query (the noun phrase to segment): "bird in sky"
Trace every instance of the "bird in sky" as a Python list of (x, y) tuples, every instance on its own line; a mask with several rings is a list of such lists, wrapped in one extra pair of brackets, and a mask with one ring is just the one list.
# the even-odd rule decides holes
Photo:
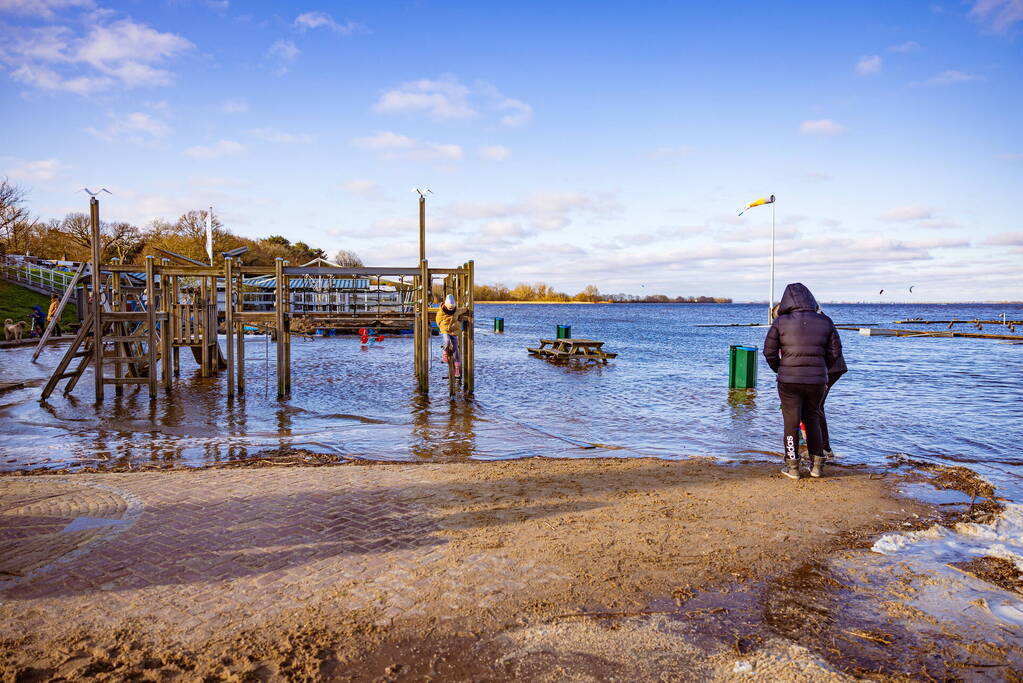
[(94, 192), (87, 188), (83, 188), (81, 189), (91, 196), (94, 197), (103, 192), (113, 195), (110, 191), (105, 188), (102, 188), (98, 191)]

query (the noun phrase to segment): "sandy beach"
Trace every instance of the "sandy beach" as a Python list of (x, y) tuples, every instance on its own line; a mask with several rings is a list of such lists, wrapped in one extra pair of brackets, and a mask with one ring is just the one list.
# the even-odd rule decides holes
[[(7, 477), (0, 479), (1, 665), (4, 681), (53, 679), (221, 680), (635, 680), (730, 679), (739, 670), (759, 680), (839, 680), (870, 665), (884, 672), (910, 664), (921, 634), (871, 660), (869, 639), (885, 630), (837, 620), (839, 586), (828, 566), (849, 553), (862, 553), (884, 530), (924, 528), (940, 517), (936, 507), (894, 495), (899, 476), (857, 468), (833, 468), (829, 478), (791, 482), (767, 464), (717, 465), (708, 460), (528, 460), (509, 462), (420, 465), (389, 464)], [(914, 618), (907, 607), (891, 617), (908, 629)], [(867, 597), (880, 615), (886, 599)], [(921, 659), (922, 670), (943, 673)]]

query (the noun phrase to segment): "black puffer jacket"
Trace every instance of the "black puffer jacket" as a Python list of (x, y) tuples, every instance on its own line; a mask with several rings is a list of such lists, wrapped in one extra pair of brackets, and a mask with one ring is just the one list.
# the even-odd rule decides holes
[(841, 341), (833, 322), (828, 316), (817, 312), (817, 303), (810, 291), (800, 283), (794, 283), (787, 286), (779, 304), (778, 316), (773, 323), (764, 342), (764, 355), (769, 365), (778, 374), (777, 381), (787, 383), (824, 384), (828, 383), (828, 369), (839, 365), (844, 369), (845, 365), (842, 355)]

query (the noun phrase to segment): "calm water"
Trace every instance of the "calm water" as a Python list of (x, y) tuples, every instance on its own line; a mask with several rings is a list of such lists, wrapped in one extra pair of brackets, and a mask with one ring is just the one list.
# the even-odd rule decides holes
[[(189, 465), (255, 454), (266, 448), (290, 445), (372, 459), (429, 461), (554, 456), (603, 457), (711, 455), (728, 458), (767, 457), (755, 451), (779, 452), (781, 419), (773, 374), (761, 357), (759, 391), (728, 392), (727, 354), (730, 343), (761, 347), (766, 328), (695, 327), (699, 324), (753, 322), (764, 318), (763, 305), (482, 305), (477, 310), (477, 392), (474, 400), (448, 399), (438, 340), (434, 339), (433, 391), (426, 401), (413, 390), (411, 338), (391, 338), (366, 350), (352, 337), (293, 340), (293, 397), (285, 403), (275, 400), (274, 349), (263, 337), (250, 337), (247, 346), (247, 396), (228, 407), (222, 380), (202, 378), (187, 351), (172, 396), (150, 404), (146, 392), (129, 389), (118, 400), (111, 390), (101, 407), (92, 405), (92, 384), (84, 379), (70, 399), (57, 394), (45, 405), (37, 402), (40, 387), (64, 349), (50, 346), (35, 364), (30, 364), (31, 348), (0, 352), (0, 380), (30, 380), (27, 388), (0, 396), (0, 469), (153, 462)], [(880, 464), (897, 452), (927, 460), (970, 464), (1008, 488), (1018, 490), (1023, 472), (1023, 347), (989, 340), (867, 337), (846, 330), (841, 333), (850, 372), (834, 389), (827, 404), (834, 451), (844, 459)], [(993, 318), (1002, 313), (1023, 320), (1023, 306), (836, 305), (825, 308), (837, 323), (888, 323), (899, 318)], [(558, 323), (571, 324), (574, 336), (600, 339), (620, 356), (606, 366), (563, 367), (527, 356), (525, 347), (553, 334)], [(490, 332), (495, 315), (506, 318), (504, 335)]]

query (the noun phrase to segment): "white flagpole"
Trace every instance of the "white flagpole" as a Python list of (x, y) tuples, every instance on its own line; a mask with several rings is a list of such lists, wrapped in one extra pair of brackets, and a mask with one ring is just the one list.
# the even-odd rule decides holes
[(772, 201), (772, 222), (771, 245), (770, 274), (770, 292), (768, 316), (768, 322), (771, 323), (771, 310), (774, 304), (775, 290), (775, 207), (776, 201)]
[(213, 235), (212, 230), (213, 208), (214, 207), (210, 206), (206, 221), (206, 248), (210, 264), (212, 266), (214, 262), (213, 257)]

